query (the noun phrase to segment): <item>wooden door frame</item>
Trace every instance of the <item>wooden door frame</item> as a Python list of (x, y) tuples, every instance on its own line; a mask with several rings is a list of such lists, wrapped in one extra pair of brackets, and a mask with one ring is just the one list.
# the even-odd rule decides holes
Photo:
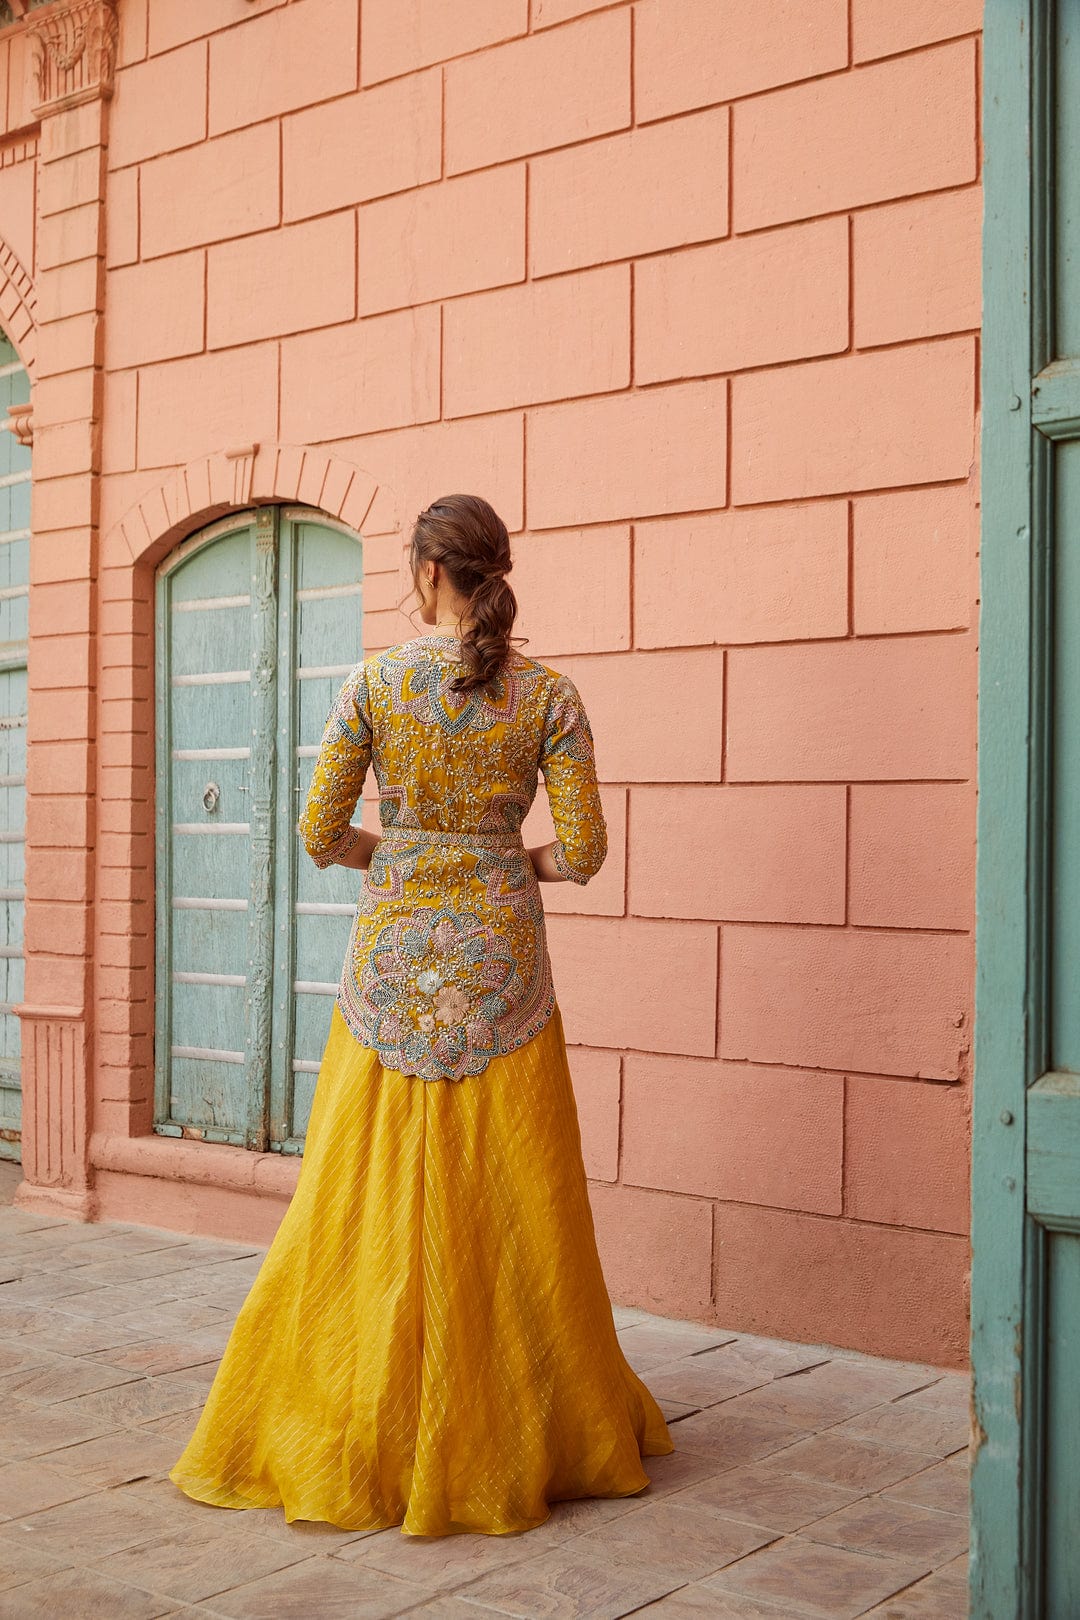
[(1044, 1378), (1039, 1346), (1044, 1232), (1026, 1213), (1027, 1089), (1047, 1070), (1047, 941), (1051, 598), (1050, 448), (1032, 382), (1049, 361), (1049, 211), (1038, 207), (1050, 171), (1046, 81), (1053, 10), (1038, 0), (986, 0), (983, 43), (984, 175), (980, 609), (972, 1219), (972, 1542), (970, 1584), (972, 1620), (1030, 1620), (1037, 1614), (1042, 1573), (1039, 1455)]
[[(242, 1146), (251, 1151), (303, 1153), (303, 1142), (277, 1129), (292, 1110), (292, 1076), (275, 1076), (273, 1051), (292, 1052), (294, 928), (289, 927), (284, 950), (275, 943), (274, 921), (292, 910), (296, 880), (296, 811), (290, 792), (294, 761), (280, 757), (279, 737), (284, 736), (292, 747), (296, 722), (296, 696), (292, 683), (279, 680), (282, 661), (292, 670), (298, 650), (293, 571), (297, 561), (297, 530), (306, 523), (340, 535), (355, 543), (362, 571), (363, 536), (342, 520), (304, 503), (254, 500), (190, 534), (160, 561), (155, 571), (155, 892), (158, 898), (155, 923), (154, 1133)], [(172, 644), (169, 623), (169, 582), (175, 571), (199, 552), (244, 529), (252, 532), (251, 619), (260, 640), (252, 648), (251, 714), (253, 725), (249, 776), (251, 881), (247, 968), (248, 980), (245, 1081), (249, 1108), (243, 1126), (190, 1130), (169, 1117), (168, 1053), (172, 1020), (172, 979), (163, 965), (171, 962), (171, 910), (161, 900), (172, 895), (172, 743), (168, 701)], [(280, 1094), (282, 1117), (274, 1113), (274, 1095)]]

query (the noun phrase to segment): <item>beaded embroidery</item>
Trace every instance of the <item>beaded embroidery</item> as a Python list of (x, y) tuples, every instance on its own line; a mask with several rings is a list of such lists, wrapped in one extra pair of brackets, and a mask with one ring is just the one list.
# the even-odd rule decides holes
[(355, 1038), (378, 1052), (385, 1066), (430, 1081), (480, 1074), (492, 1057), (515, 1050), (544, 1027), (556, 1004), (540, 888), (519, 831), (543, 776), (556, 834), (553, 858), (560, 873), (582, 885), (598, 870), (607, 853), (607, 833), (596, 776), (592, 731), (577, 689), (568, 676), (515, 652), (490, 692), (455, 693), (450, 684), (460, 667), (455, 636), (418, 637), (363, 660), (346, 678), (330, 710), (299, 830), (316, 865), (326, 866), (357, 839), (350, 821), (370, 765), (379, 787), (382, 835), (364, 872), (337, 1003)]

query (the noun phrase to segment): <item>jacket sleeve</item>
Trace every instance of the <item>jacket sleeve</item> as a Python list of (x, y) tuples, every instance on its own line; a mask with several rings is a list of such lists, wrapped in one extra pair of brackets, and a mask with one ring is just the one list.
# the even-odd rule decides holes
[(362, 663), (347, 676), (335, 699), (327, 721), (298, 830), (306, 848), (318, 867), (325, 868), (355, 845), (360, 830), (351, 825), (351, 817), (360, 798), (372, 753), (372, 727), (366, 668)]
[(543, 775), (556, 835), (553, 858), (556, 869), (566, 878), (583, 886), (598, 871), (607, 854), (607, 830), (595, 768), (594, 741), (589, 719), (576, 686), (568, 676), (560, 673), (554, 683), (548, 706), (539, 766)]

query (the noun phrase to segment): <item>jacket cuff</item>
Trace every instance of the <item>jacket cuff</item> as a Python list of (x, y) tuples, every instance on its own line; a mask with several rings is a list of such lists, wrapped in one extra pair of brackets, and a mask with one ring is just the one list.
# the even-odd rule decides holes
[(580, 885), (586, 885), (592, 874), (579, 872), (570, 862), (561, 841), (556, 837), (552, 852), (553, 864), (561, 876)]
[(322, 870), (335, 863), (352, 849), (359, 839), (360, 829), (350, 824), (336, 841), (328, 848), (318, 853), (309, 851), (316, 866)]

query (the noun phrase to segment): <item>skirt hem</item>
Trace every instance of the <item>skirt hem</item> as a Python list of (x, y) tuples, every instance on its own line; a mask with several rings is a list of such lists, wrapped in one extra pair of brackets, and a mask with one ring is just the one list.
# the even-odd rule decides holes
[[(571, 1494), (544, 1498), (549, 1511), (540, 1517), (510, 1523), (480, 1524), (457, 1519), (451, 1514), (438, 1518), (438, 1528), (426, 1529), (408, 1528), (409, 1510), (393, 1520), (377, 1519), (361, 1523), (346, 1524), (317, 1513), (291, 1513), (279, 1492), (270, 1500), (244, 1499), (241, 1491), (203, 1482), (191, 1477), (177, 1478), (174, 1469), (166, 1476), (189, 1498), (209, 1505), (234, 1511), (243, 1511), (284, 1509), (286, 1522), (324, 1523), (340, 1530), (361, 1532), (400, 1528), (404, 1535), (419, 1538), (465, 1533), (500, 1535), (523, 1533), (546, 1522), (550, 1515), (550, 1508), (558, 1502), (596, 1499), (618, 1499), (639, 1494), (647, 1489), (653, 1481), (643, 1472), (642, 1482), (625, 1490), (601, 1491), (585, 1489)], [(675, 1450), (674, 1443), (665, 1448), (655, 1448), (646, 1441), (641, 1456), (667, 1455)]]

